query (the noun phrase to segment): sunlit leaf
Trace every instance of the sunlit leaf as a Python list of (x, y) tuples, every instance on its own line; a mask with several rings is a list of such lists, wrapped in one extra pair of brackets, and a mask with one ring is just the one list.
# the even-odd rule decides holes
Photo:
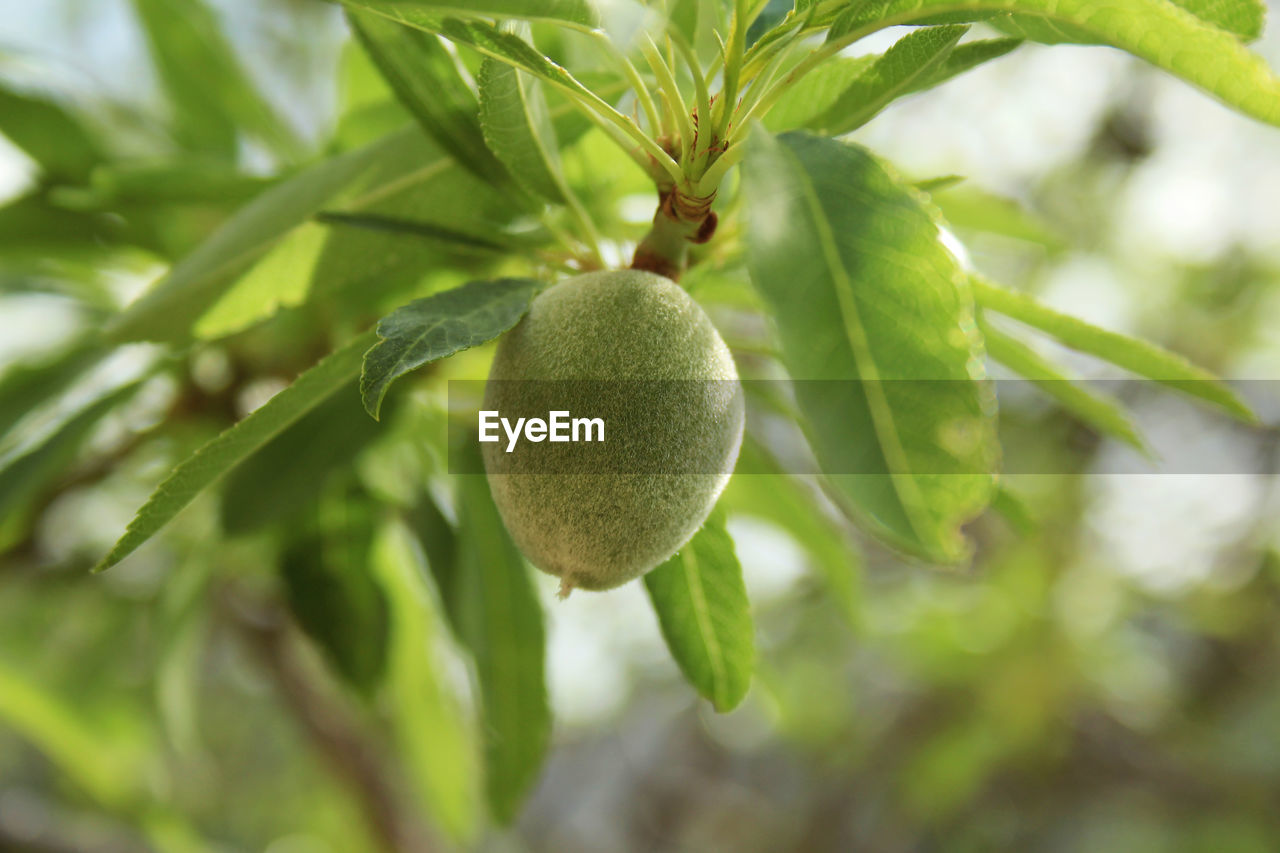
[(458, 598), (463, 640), (474, 656), (482, 707), (487, 792), (492, 812), (497, 820), (509, 824), (536, 778), (550, 743), (551, 718), (544, 680), (545, 638), (541, 609), (521, 555), (507, 533), (491, 497), (486, 479), (479, 475), (458, 476), (458, 499), (460, 520)]
[(486, 143), (521, 185), (550, 201), (560, 203), (565, 200), (558, 146), (542, 92), (536, 80), (525, 73), (492, 59), (485, 59), (478, 77), (480, 100), (480, 115)]
[(0, 657), (0, 719), (6, 727), (22, 735), (48, 756), (69, 779), (100, 802), (110, 807), (123, 807), (140, 794), (146, 783), (143, 744), (122, 742), (116, 733), (88, 718), (83, 709), (42, 685), (4, 659)]
[[(1262, 0), (1171, 0), (1177, 5), (1190, 12), (1204, 22), (1233, 34), (1246, 42), (1257, 39), (1262, 33), (1266, 9)], [(1014, 14), (993, 19), (991, 23), (1003, 30), (1044, 44), (1076, 43), (1091, 44), (1100, 43), (1097, 36), (1085, 29), (1043, 18)]]
[(830, 108), (847, 88), (878, 59), (874, 54), (855, 57), (838, 56), (820, 65), (784, 92), (776, 103), (765, 116), (764, 123), (770, 130), (783, 131), (807, 127)]
[(939, 562), (963, 561), (968, 550), (959, 526), (981, 512), (990, 496), (996, 454), (991, 391), (973, 378), (980, 345), (974, 326), (971, 298), (955, 259), (939, 244), (937, 228), (913, 190), (901, 184), (862, 148), (793, 132), (774, 139), (759, 132), (752, 140), (744, 166), (744, 194), (749, 215), (748, 259), (752, 280), (770, 306), (811, 446), (845, 510), (879, 535), (905, 549)]
[(1010, 291), (973, 276), (972, 281), (975, 297), (983, 308), (1010, 317), (1049, 335), (1068, 347), (1109, 362), (1138, 375), (1156, 381), (1213, 404), (1242, 421), (1254, 423), (1257, 417), (1238, 396), (1209, 372), (1192, 364), (1183, 357), (1145, 341), (1106, 330), (1042, 305), (1026, 294)]
[(814, 565), (845, 618), (852, 624), (857, 624), (861, 557), (846, 533), (824, 515), (815, 487), (806, 488), (806, 484), (783, 470), (748, 436), (744, 441), (739, 457), (738, 468), (721, 498), (721, 504), (729, 513), (740, 513), (774, 523), (786, 531), (811, 555)]
[(1073, 40), (1082, 39), (1123, 49), (1199, 87), (1233, 107), (1264, 122), (1280, 125), (1280, 81), (1260, 56), (1249, 51), (1236, 35), (1219, 29), (1167, 0), (876, 0), (870, 3), (846, 5), (837, 22), (841, 40), (851, 41), (889, 26), (918, 24), (944, 16), (952, 22), (986, 19), (994, 13), (1009, 12), (1032, 17), (1070, 32)]
[(341, 0), (348, 7), (362, 8), (412, 26), (432, 25), (445, 17), (468, 17), (484, 19), (505, 18), (519, 18), (531, 20), (544, 20), (586, 29), (594, 28), (599, 22), (594, 9), (587, 0)]
[(0, 440), (22, 419), (43, 404), (57, 397), (104, 355), (104, 350), (97, 342), (83, 341), (75, 343), (48, 357), (33, 363), (13, 365), (0, 376)]
[(897, 97), (907, 94), (924, 85), (939, 71), (959, 40), (968, 30), (967, 25), (922, 28), (903, 37), (852, 81), (827, 110), (807, 125), (813, 129), (832, 135), (848, 133), (866, 123)]
[(80, 182), (85, 180), (94, 166), (105, 159), (99, 144), (78, 118), (54, 101), (0, 87), (0, 132), (35, 161), (45, 176), (56, 181)]
[(201, 492), (255, 451), (328, 398), (358, 375), (363, 354), (374, 341), (374, 333), (367, 332), (348, 343), (297, 378), (294, 383), (235, 425), (206, 444), (175, 468), (140, 509), (125, 533), (94, 570), (103, 571), (117, 564), (160, 530)]
[(75, 460), (77, 453), (89, 438), (102, 419), (136, 392), (139, 384), (135, 381), (106, 394), (57, 426), (52, 432), (31, 446), (22, 445), (6, 458), (0, 458), (0, 519), (22, 509), (26, 501), (36, 496), (44, 489)]
[(176, 265), (170, 273), (113, 321), (107, 331), (118, 340), (171, 340), (184, 338), (198, 318), (235, 282), (236, 278), (325, 205), (333, 197), (418, 133), (416, 129), (321, 163), (262, 194), (219, 228), (207, 241)]
[(1018, 375), (1030, 381), (1083, 422), (1105, 434), (1110, 435), (1139, 449), (1144, 449), (1145, 445), (1131, 420), (1122, 408), (1114, 402), (1094, 394), (1072, 382), (1066, 374), (1025, 344), (980, 321), (987, 353), (992, 359), (1003, 364)]
[(531, 279), (502, 279), (495, 281), (477, 281), (409, 303), (383, 319), (376, 328), (380, 341), (366, 354), (360, 386), (366, 410), (376, 418), (390, 384), (404, 374), (430, 362), (491, 340), (514, 326), (524, 314), (541, 283)]
[(132, 0), (144, 28), (155, 65), (175, 113), (177, 131), (183, 144), (192, 150), (211, 150), (229, 157), (235, 156), (238, 130), (263, 143), (285, 159), (296, 159), (302, 148), (297, 135), (258, 90), (227, 41), (212, 10), (201, 0)]
[(935, 86), (987, 62), (1004, 56), (1023, 44), (1023, 40), (1018, 38), (999, 38), (972, 41), (956, 45), (941, 63), (928, 77), (917, 81), (912, 90), (917, 91)]
[(445, 638), (439, 606), (424, 581), (427, 571), (434, 571), (434, 565), (423, 569), (423, 552), (415, 548), (409, 533), (401, 525), (388, 525), (380, 533), (374, 545), (373, 569), (390, 602), (391, 627), (386, 691), (393, 701), (395, 738), (410, 775), (434, 822), (460, 843), (472, 840), (478, 832), (481, 808), (481, 768), (475, 733), (465, 718), (457, 698), (451, 693), (438, 650)]
[(478, 116), (479, 108), (475, 94), (459, 72), (456, 59), (441, 43), (438, 37), (370, 12), (348, 9), (348, 18), (356, 35), (400, 101), (415, 117), (425, 132), (456, 160), (482, 178), (503, 181), (509, 176), (485, 145)]
[(1067, 248), (1066, 241), (1052, 230), (1049, 224), (1015, 201), (986, 192), (972, 185), (930, 190), (932, 200), (951, 226), (1016, 239), (1036, 244), (1054, 252)]
[(752, 619), (742, 574), (722, 513), (714, 513), (697, 533), (676, 555), (644, 576), (644, 581), (669, 650), (689, 682), (722, 713), (734, 709), (745, 696), (750, 683), (755, 654)]
[[(418, 278), (440, 264), (444, 253), (457, 249), (475, 254), (471, 244), (500, 245), (492, 237), (501, 231), (503, 221), (518, 212), (504, 196), (455, 164), (416, 128), (408, 128), (356, 151), (325, 162), (273, 188), (243, 208), (110, 324), (108, 332), (118, 339), (184, 340), (194, 333), (207, 339), (229, 334), (262, 320), (279, 308), (358, 289), (367, 302), (398, 281)], [(416, 234), (343, 225), (325, 225), (313, 220), (323, 211), (330, 222), (365, 217), (415, 222), (423, 229), (435, 226), (467, 244), (424, 238)]]

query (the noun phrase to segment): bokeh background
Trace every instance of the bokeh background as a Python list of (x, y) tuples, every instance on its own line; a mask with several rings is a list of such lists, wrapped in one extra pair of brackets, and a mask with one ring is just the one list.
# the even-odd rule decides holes
[[(852, 580), (842, 605), (815, 568), (814, 543), (740, 510), (730, 520), (757, 619), (758, 676), (744, 706), (722, 717), (697, 700), (670, 660), (640, 584), (555, 602), (553, 580), (539, 577), (548, 623), (548, 680), (557, 725), (549, 765), (516, 825), (487, 832), (477, 846), (492, 851), (1175, 851), (1261, 853), (1280, 849), (1280, 494), (1258, 445), (1208, 437), (1205, 450), (1254, 475), (1113, 474), (1116, 448), (1029, 393), (1003, 401), (1002, 433), (1064, 474), (1008, 478), (1021, 509), (987, 515), (970, 528), (979, 550), (969, 571), (948, 574), (905, 561), (839, 524), (838, 554)], [(385, 763), (378, 722), (354, 708), (310, 646), (273, 607), (264, 537), (222, 537), (216, 497), (199, 500), (156, 542), (105, 576), (87, 575), (168, 467), (225, 424), (253, 409), (324, 351), (302, 331), (316, 315), (295, 311), (223, 344), (203, 344), (183, 356), (183, 377), (151, 377), (125, 409), (100, 422), (37, 494), (19, 507), (0, 495), (0, 851), (264, 850), (277, 853), (377, 850), (379, 795), (432, 826)], [(918, 178), (957, 174), (967, 180), (939, 197), (974, 266), (1071, 314), (1161, 343), (1229, 379), (1280, 379), (1280, 134), (1111, 49), (1029, 46), (940, 88), (897, 104), (854, 137)], [(77, 114), (118, 157), (235, 171), (243, 187), (150, 224), (148, 247), (130, 246), (21, 218), (0, 224), (0, 381), (69, 350), (112, 309), (128, 302), (272, 175), (294, 167), (275, 151), (241, 139), (229, 154), (187, 148), (172, 132), (176, 103), (127, 0), (0, 1), (0, 88), (50, 97)], [(299, 158), (351, 143), (398, 119), (377, 104), (337, 8), (304, 0), (215, 0), (209, 4), (244, 67), (292, 131)], [(17, 429), (8, 450), (107, 389), (147, 375), (161, 357), (154, 346), (124, 347), (48, 412), (0, 412)], [(20, 198), (42, 180), (32, 160), (0, 137), (0, 198)], [(1199, 428), (1161, 394), (1135, 386), (1128, 401), (1147, 428)], [(595, 203), (638, 228), (653, 203), (624, 180)], [(405, 452), (399, 444), (360, 457), (360, 479), (375, 491)], [(1058, 351), (1083, 377), (1113, 377), (1104, 365)], [(1276, 27), (1254, 47), (1280, 68)], [(444, 665), (465, 692), (466, 672), (443, 651)], [(887, 32), (858, 48), (881, 51), (900, 33)], [(480, 354), (456, 371), (484, 375)]]

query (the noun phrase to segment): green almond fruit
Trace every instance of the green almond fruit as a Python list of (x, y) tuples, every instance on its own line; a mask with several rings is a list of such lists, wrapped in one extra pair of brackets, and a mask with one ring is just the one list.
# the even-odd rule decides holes
[(538, 295), (525, 318), (500, 341), (486, 388), (484, 408), (514, 425), (520, 417), (547, 419), (552, 411), (600, 424), (598, 430), (585, 426), (571, 442), (567, 426), (558, 439), (508, 440), (501, 430), (482, 445), (482, 455), (495, 503), (516, 544), (537, 568), (561, 578), (561, 595), (575, 588), (605, 591), (640, 576), (674, 555), (702, 525), (728, 481), (741, 445), (744, 420), (743, 395), (731, 353), (705, 313), (684, 290), (668, 279), (648, 272), (628, 270), (589, 273), (563, 281)]

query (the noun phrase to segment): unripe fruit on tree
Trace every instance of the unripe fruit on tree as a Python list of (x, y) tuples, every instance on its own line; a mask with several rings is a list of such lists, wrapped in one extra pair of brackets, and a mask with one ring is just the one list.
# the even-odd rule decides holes
[(603, 591), (637, 577), (668, 559), (692, 537), (712, 509), (732, 471), (742, 439), (744, 414), (741, 388), (729, 350), (702, 309), (675, 282), (652, 273), (628, 270), (595, 272), (568, 279), (537, 296), (524, 320), (500, 340), (486, 389), (484, 408), (508, 415), (545, 417), (552, 409), (604, 420), (604, 443), (519, 443), (510, 452), (505, 441), (482, 444), (483, 457), (495, 503), (516, 544), (535, 566), (562, 579), (562, 595), (574, 588)]

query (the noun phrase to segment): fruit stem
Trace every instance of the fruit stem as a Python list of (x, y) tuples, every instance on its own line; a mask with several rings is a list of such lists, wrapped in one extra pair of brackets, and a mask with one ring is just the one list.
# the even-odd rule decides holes
[(710, 210), (716, 196), (714, 191), (705, 196), (697, 196), (679, 186), (660, 187), (659, 203), (650, 231), (636, 248), (631, 268), (653, 272), (677, 281), (687, 265), (689, 245), (707, 242), (714, 234), (718, 217)]

